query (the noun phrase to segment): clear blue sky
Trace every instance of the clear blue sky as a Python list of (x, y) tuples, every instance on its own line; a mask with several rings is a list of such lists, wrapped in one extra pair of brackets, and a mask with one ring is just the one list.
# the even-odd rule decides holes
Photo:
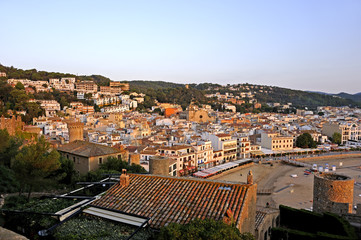
[(137, 79), (170, 81), (184, 83), (194, 83), (209, 82), (224, 84), (229, 83), (250, 83), (286, 87), (296, 89), (332, 92), (361, 92), (361, 0), (294, 0), (276, 1), (238, 0), (232, 1), (224, 0), (212, 1), (208, 0), (178, 1), (172, 0), (154, 1), (150, 0), (106, 1), (57, 1), (53, 0), (31, 1), (0, 0), (0, 64), (26, 69), (35, 68), (39, 70), (66, 72), (78, 74), (100, 74), (115, 80), (133, 80)]

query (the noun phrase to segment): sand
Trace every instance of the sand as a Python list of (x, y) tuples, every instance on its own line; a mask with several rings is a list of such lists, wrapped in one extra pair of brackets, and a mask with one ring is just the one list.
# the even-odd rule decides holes
[[(313, 174), (309, 175), (304, 175), (304, 170), (307, 168), (287, 165), (280, 163), (276, 163), (272, 166), (269, 164), (255, 164), (254, 166), (228, 174), (213, 178), (215, 179), (239, 182), (246, 182), (248, 171), (252, 170), (254, 176), (254, 180), (258, 185), (258, 190), (267, 189), (273, 189), (271, 195), (257, 195), (257, 206), (266, 206), (267, 201), (271, 207), (278, 207), (280, 204), (289, 206), (300, 209), (309, 209), (312, 207), (313, 191)], [(331, 169), (331, 165), (336, 165), (336, 173), (347, 175), (355, 179), (356, 183), (361, 183), (361, 159), (360, 157), (355, 158), (334, 159), (318, 160), (310, 160), (306, 162), (312, 164), (324, 165), (328, 163)], [(361, 187), (355, 184), (354, 191), (354, 205), (361, 203), (361, 188)], [(298, 177), (294, 178), (290, 176), (295, 173)], [(342, 166), (340, 168), (340, 162), (342, 162)]]

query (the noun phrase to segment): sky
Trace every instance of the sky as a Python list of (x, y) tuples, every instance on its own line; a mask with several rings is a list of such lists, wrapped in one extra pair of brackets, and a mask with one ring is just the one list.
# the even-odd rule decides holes
[(0, 0), (0, 64), (19, 68), (71, 73), (82, 75), (100, 74), (115, 80), (155, 80), (182, 83), (198, 83), (209, 82), (223, 84), (248, 83), (333, 93), (343, 92), (354, 93), (361, 92), (361, 0), (355, 0), (264, 0), (220, 0), (216, 1), (208, 0), (179, 1), (171, 0), (156, 1), (150, 0), (107, 1), (55, 0), (30, 1)]

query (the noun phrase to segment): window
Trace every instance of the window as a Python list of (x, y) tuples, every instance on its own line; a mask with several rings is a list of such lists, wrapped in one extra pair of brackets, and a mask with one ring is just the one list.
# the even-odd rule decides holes
[(75, 159), (77, 158), (73, 157), (73, 161), (75, 164)]
[(103, 163), (102, 158), (99, 158), (98, 161), (99, 164), (102, 164)]

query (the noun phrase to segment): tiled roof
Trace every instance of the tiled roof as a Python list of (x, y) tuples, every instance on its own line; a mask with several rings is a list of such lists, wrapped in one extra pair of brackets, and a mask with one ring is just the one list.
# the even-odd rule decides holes
[(73, 142), (59, 147), (57, 150), (63, 152), (69, 153), (80, 156), (86, 157), (90, 157), (106, 155), (120, 153), (120, 150), (110, 147), (98, 144), (88, 142), (84, 141), (77, 140)]
[(271, 214), (275, 213), (279, 214), (279, 210), (274, 208), (257, 207), (256, 213), (255, 228), (256, 229), (258, 229), (261, 224), (262, 224), (264, 220), (267, 215), (267, 214)]
[(260, 226), (264, 219), (267, 214), (266, 212), (258, 211), (256, 211), (256, 218), (255, 229), (258, 229), (259, 225)]
[(218, 134), (215, 136), (220, 137), (229, 137), (232, 135), (226, 134)]
[(195, 218), (210, 218), (216, 220), (222, 220), (229, 208), (232, 212), (237, 226), (241, 221), (242, 207), (248, 191), (249, 185), (227, 182), (220, 182), (209, 180), (193, 180), (184, 178), (129, 174), (130, 180), (130, 185), (126, 187), (116, 183), (104, 196), (94, 202), (92, 205), (120, 211), (131, 214), (136, 214), (142, 216), (151, 218), (150, 226), (154, 228), (159, 229), (167, 223), (173, 222), (177, 223), (184, 224)]

